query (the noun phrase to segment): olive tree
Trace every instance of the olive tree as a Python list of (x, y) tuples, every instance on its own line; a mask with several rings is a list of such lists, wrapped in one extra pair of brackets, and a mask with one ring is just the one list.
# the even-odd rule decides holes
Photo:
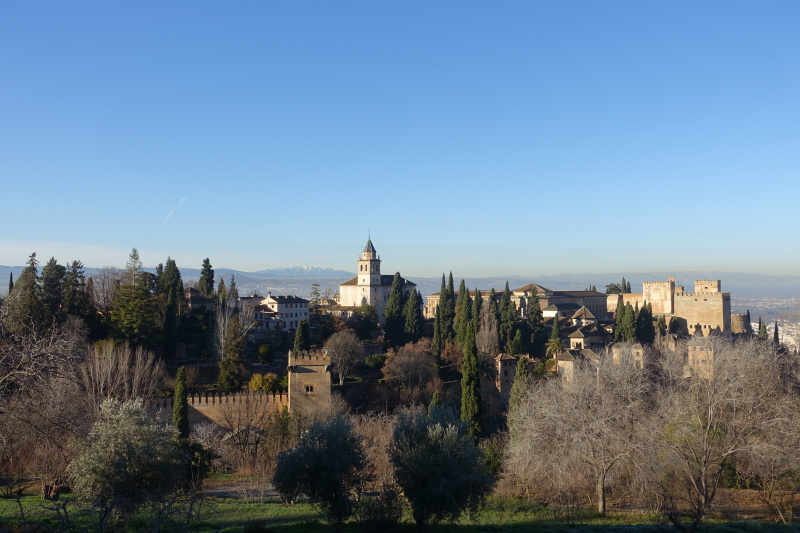
[(177, 428), (166, 422), (152, 419), (139, 398), (122, 403), (117, 400), (107, 400), (101, 404), (99, 419), (92, 428), (85, 443), (84, 451), (68, 467), (72, 490), (84, 501), (98, 509), (101, 529), (113, 512), (123, 516), (129, 514), (145, 502), (176, 491), (183, 480), (190, 458), (180, 449)]
[(465, 509), (475, 510), (492, 487), (495, 478), (486, 470), (482, 452), (475, 444), (474, 439), (468, 435), (467, 428), (450, 410), (433, 407), (429, 415), (423, 411), (400, 413), (389, 449), (389, 456), (394, 469), (397, 482), (411, 506), (413, 518), (419, 530), (428, 524), (457, 519)]
[(339, 417), (327, 423), (319, 422), (312, 424), (302, 436), (296, 446), (279, 454), (272, 483), (284, 499), (293, 500), (299, 495), (306, 495), (323, 513), (332, 524), (339, 525), (353, 512), (352, 490), (360, 485), (366, 470), (367, 463), (360, 436), (353, 433), (349, 424)]

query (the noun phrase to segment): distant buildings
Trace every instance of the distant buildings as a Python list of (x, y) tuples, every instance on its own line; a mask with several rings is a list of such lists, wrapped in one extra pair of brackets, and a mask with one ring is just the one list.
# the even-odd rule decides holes
[[(382, 275), (380, 268), (381, 260), (369, 238), (357, 262), (358, 274), (354, 277), (339, 285), (339, 308), (333, 311), (347, 315), (352, 313), (361, 306), (368, 305), (376, 308), (379, 323), (383, 321), (384, 312), (392, 286), (394, 275)], [(403, 283), (403, 292), (410, 293), (417, 285), (404, 278)]]

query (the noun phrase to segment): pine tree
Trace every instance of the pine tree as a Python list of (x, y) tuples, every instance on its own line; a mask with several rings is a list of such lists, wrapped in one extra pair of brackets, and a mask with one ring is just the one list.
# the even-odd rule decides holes
[(42, 299), (44, 304), (48, 306), (51, 315), (61, 318), (61, 308), (64, 289), (63, 287), (66, 270), (64, 266), (57, 263), (56, 258), (52, 257), (42, 269), (41, 281), (42, 293)]
[(225, 283), (224, 278), (220, 278), (217, 286), (216, 293), (216, 297), (219, 302), (226, 302), (228, 299), (228, 295), (227, 288)]
[(461, 418), (468, 426), (468, 431), (476, 440), (479, 436), (481, 431), (481, 417), (482, 405), (480, 385), (480, 381), (477, 369), (477, 350), (475, 344), (475, 333), (474, 326), (470, 324), (468, 330), (468, 334), (464, 346), (464, 356), (462, 366), (462, 378), (461, 385), (462, 391), (461, 414)]
[(307, 351), (310, 347), (308, 327), (308, 323), (307, 319), (302, 319), (300, 322), (296, 331), (293, 349), (293, 353), (297, 354), (303, 351)]
[(394, 276), (389, 296), (384, 312), (384, 325), (385, 339), (390, 342), (393, 346), (398, 346), (402, 344), (405, 330), (403, 307), (403, 281), (398, 271)]
[[(528, 388), (528, 380), (529, 376), (528, 367), (528, 361), (526, 357), (519, 357), (516, 369), (516, 371), (510, 395), (508, 409), (509, 415), (519, 406)], [(513, 417), (509, 416), (507, 420), (511, 421)]]
[(180, 437), (186, 439), (189, 437), (188, 402), (188, 396), (185, 367), (181, 366), (178, 370), (176, 380), (173, 399), (173, 417), (172, 421), (174, 426), (178, 428)]
[(209, 258), (205, 258), (203, 262), (201, 270), (199, 282), (198, 283), (201, 294), (206, 298), (213, 299), (214, 287), (214, 271), (211, 266)]
[(230, 286), (228, 292), (228, 298), (235, 301), (239, 300), (239, 295), (235, 280), (235, 275), (232, 273), (231, 278)]
[(35, 252), (30, 255), (26, 268), (22, 272), (14, 285), (12, 293), (7, 297), (4, 322), (6, 329), (13, 334), (21, 334), (37, 332), (41, 332), (52, 324), (52, 315), (48, 307), (43, 301), (41, 288), (39, 284), (38, 263)]
[(767, 340), (768, 336), (766, 325), (762, 322), (761, 317), (759, 317), (758, 338), (765, 341)]
[(456, 316), (455, 320), (456, 338), (457, 346), (463, 350), (464, 341), (467, 334), (467, 326), (472, 320), (471, 311), (472, 313), (472, 302), (470, 298), (469, 292), (466, 288), (464, 279), (462, 279), (459, 290), (458, 297), (456, 304)]
[(422, 314), (422, 296), (413, 288), (408, 298), (403, 312), (405, 325), (404, 336), (405, 342), (415, 342), (422, 338), (423, 332), (424, 317)]
[(143, 271), (137, 250), (133, 248), (126, 265), (128, 271), (125, 284), (121, 285), (115, 292), (111, 319), (114, 330), (114, 337), (119, 340), (125, 340), (134, 345), (152, 346), (160, 336), (162, 323), (159, 316), (159, 302), (151, 293), (148, 281), (150, 277), (148, 273)]

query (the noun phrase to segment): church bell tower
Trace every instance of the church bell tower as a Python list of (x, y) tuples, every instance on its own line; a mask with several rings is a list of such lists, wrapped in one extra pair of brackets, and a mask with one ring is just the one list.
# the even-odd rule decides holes
[(358, 261), (358, 286), (372, 286), (377, 287), (381, 286), (380, 259), (370, 239), (369, 239)]

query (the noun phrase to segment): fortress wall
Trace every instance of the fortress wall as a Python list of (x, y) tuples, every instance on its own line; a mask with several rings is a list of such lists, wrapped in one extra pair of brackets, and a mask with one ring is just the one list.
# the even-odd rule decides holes
[(607, 303), (606, 304), (607, 312), (612, 315), (616, 313), (622, 301), (622, 294), (609, 294), (606, 298)]
[(674, 310), (674, 280), (668, 281), (649, 281), (643, 283), (643, 300), (651, 304), (654, 315), (665, 314), (672, 314)]
[(674, 315), (681, 318), (688, 333), (694, 336), (696, 327), (699, 323), (703, 336), (707, 336), (712, 332), (718, 331), (724, 335), (731, 335), (730, 294), (717, 292), (699, 292), (691, 293), (681, 292), (675, 294), (674, 307)]
[(622, 304), (628, 303), (635, 308), (638, 304), (638, 308), (641, 309), (644, 302), (643, 293), (625, 293), (621, 294), (622, 298)]
[[(254, 406), (258, 409), (273, 411), (279, 410), (288, 405), (289, 401), (288, 394), (277, 394), (265, 392), (240, 392), (229, 395), (216, 394), (202, 395), (189, 395), (188, 400), (190, 425), (206, 422), (212, 422), (223, 427), (227, 426), (226, 420), (231, 420), (230, 412), (235, 410)], [(173, 408), (173, 397), (151, 400), (148, 405), (148, 410), (153, 414), (162, 413), (171, 419)]]

